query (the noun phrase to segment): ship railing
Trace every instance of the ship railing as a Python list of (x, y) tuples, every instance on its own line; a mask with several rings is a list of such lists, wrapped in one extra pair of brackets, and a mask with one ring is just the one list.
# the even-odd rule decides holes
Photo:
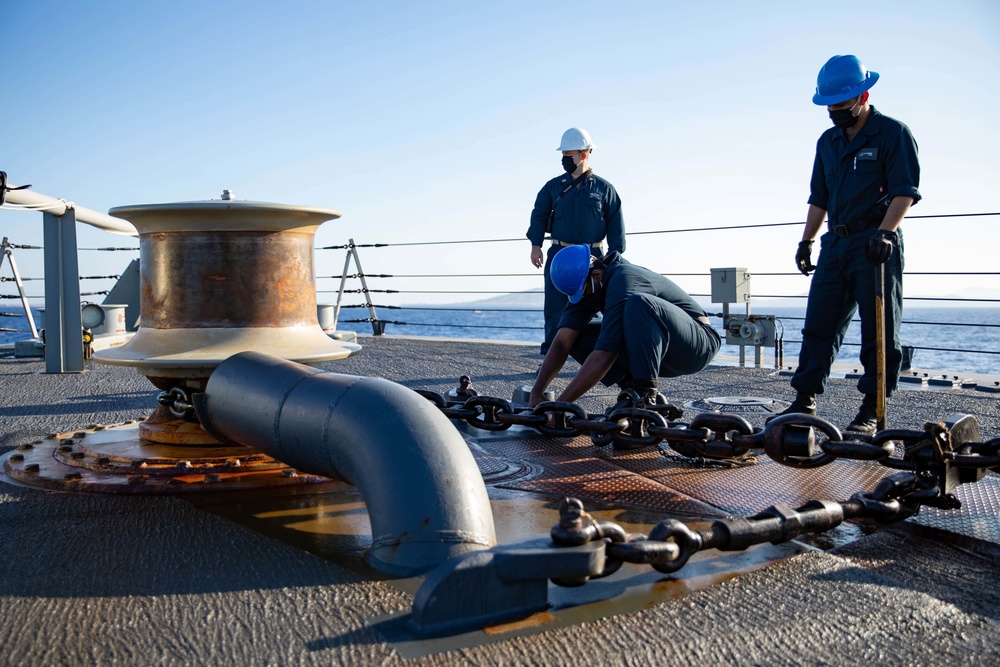
[[(475, 249), (494, 244), (528, 244), (524, 237), (384, 243), (356, 243), (352, 237), (346, 244), (318, 247), (317, 268), (327, 265), (324, 251), (347, 250), (347, 256), (340, 274), (317, 276), (317, 302), (334, 292), (338, 295), (334, 323), (370, 324), (375, 335), (401, 327), (408, 333), (433, 328), (437, 330), (491, 330), (492, 336), (540, 342), (541, 338), (540, 307), (489, 307), (485, 306), (376, 304), (379, 294), (391, 294), (414, 300), (419, 295), (451, 295), (462, 301), (472, 296), (518, 295), (541, 288), (540, 272), (394, 273), (365, 273), (361, 268), (361, 252), (374, 259), (384, 249), (421, 252), (432, 246), (459, 245)], [(125, 221), (92, 211), (66, 201), (23, 190), (7, 193), (7, 208), (41, 211), (46, 229), (44, 246), (8, 244), (8, 249), (45, 251), (45, 278), (23, 277), (23, 281), (45, 280), (46, 327), (61, 332), (62, 339), (78, 327), (79, 309), (63, 308), (81, 298), (108, 294), (108, 290), (80, 291), (79, 281), (116, 279), (120, 276), (79, 276), (77, 252), (81, 251), (137, 253), (138, 247), (77, 248), (72, 230), (77, 220), (116, 234), (137, 235), (133, 227)], [(401, 320), (379, 317), (379, 309), (404, 312), (426, 311), (528, 313), (538, 324), (482, 324), (415, 321), (403, 314)], [(794, 222), (696, 227), (630, 232), (625, 235), (633, 238), (652, 235), (732, 233), (769, 227), (801, 227), (805, 222)], [(435, 281), (494, 281), (498, 278), (520, 281), (521, 289), (483, 289), (433, 288)], [(950, 302), (984, 305), (999, 304), (1000, 299), (923, 296), (906, 291), (905, 301), (916, 303)], [(966, 348), (943, 344), (910, 346), (911, 353), (920, 350), (976, 355), (999, 355), (1000, 349)], [(1000, 273), (987, 271), (906, 271), (904, 276), (975, 276), (996, 278)], [(996, 324), (906, 320), (902, 323), (909, 326), (997, 328)], [(1000, 212), (907, 216), (908, 221), (997, 216)], [(754, 299), (804, 301), (805, 295), (765, 291), (753, 294)], [(693, 283), (710, 278), (710, 273), (666, 273), (662, 274), (683, 283)], [(753, 278), (802, 279), (798, 272), (752, 272)], [(40, 295), (26, 295), (21, 284), (17, 295), (0, 294), (0, 299), (39, 299)], [(344, 304), (347, 294), (361, 294), (362, 304)], [(365, 318), (344, 318), (341, 311), (354, 312), (367, 310)], [(691, 295), (704, 299), (710, 294), (692, 288)], [(59, 360), (55, 372), (67, 371), (65, 360)], [(802, 341), (782, 337), (782, 344), (797, 345)], [(340, 281), (339, 289), (327, 289), (330, 280)], [(775, 364), (781, 364), (781, 350), (775, 349)], [(346, 288), (356, 280), (361, 284), (356, 290)], [(783, 320), (794, 321), (802, 317), (782, 316)], [(50, 318), (56, 303), (56, 322)], [(0, 283), (15, 279), (0, 276)], [(477, 266), (476, 260), (469, 260), (468, 266)]]
[[(79, 304), (81, 296), (79, 263), (76, 228), (77, 220), (107, 232), (129, 236), (139, 236), (132, 223), (78, 205), (64, 199), (52, 197), (27, 189), (31, 186), (15, 186), (8, 183), (6, 173), (0, 171), (0, 205), (7, 209), (42, 212), (43, 226), (45, 325), (45, 353), (46, 373), (70, 373), (83, 371), (84, 352), (80, 337), (83, 326), (81, 310)], [(25, 317), (31, 317), (27, 302), (31, 297), (25, 295), (20, 276), (14, 268), (14, 279), (18, 283), (19, 297), (24, 305)], [(4, 250), (9, 260), (12, 247), (8, 244)], [(33, 320), (29, 319), (31, 330), (35, 334)], [(17, 265), (11, 262), (12, 269)]]
[[(490, 296), (519, 295), (532, 290), (539, 291), (542, 281), (540, 272), (478, 273), (365, 273), (360, 268), (360, 260), (353, 269), (347, 261), (341, 274), (318, 275), (318, 295), (337, 293), (337, 320), (342, 324), (371, 324), (374, 334), (401, 332), (419, 335), (421, 330), (461, 329), (466, 331), (478, 329), (490, 330), (491, 337), (505, 337), (504, 333), (517, 340), (541, 341), (543, 328), (540, 322), (541, 307), (490, 307), (477, 303), (466, 307), (461, 304), (440, 306), (426, 305), (376, 304), (381, 294), (413, 300), (422, 295), (432, 296), (451, 295), (458, 301)], [(485, 244), (522, 244), (527, 250), (528, 242), (524, 237), (454, 240), (430, 240), (396, 243), (363, 243), (350, 239), (346, 244), (320, 247), (320, 251), (346, 251), (358, 258), (363, 252), (368, 262), (387, 249), (426, 251), (428, 247), (450, 245), (481, 246)], [(434, 311), (449, 311), (457, 313), (527, 313), (535, 323), (512, 325), (508, 323), (486, 324), (429, 322), (419, 320), (419, 313), (429, 313)], [(803, 227), (804, 221), (793, 222), (699, 227), (634, 232), (626, 233), (627, 237), (688, 233), (709, 234), (717, 232), (731, 233), (768, 227)], [(1000, 303), (1000, 299), (964, 297), (923, 296), (908, 289), (903, 300), (912, 306), (949, 304), (987, 306)], [(1000, 349), (959, 347), (947, 343), (911, 345), (904, 342), (904, 367), (908, 367), (909, 360), (920, 350), (971, 355), (1000, 355)], [(1000, 286), (996, 279), (1000, 272), (988, 271), (904, 271), (904, 277), (931, 279), (962, 276), (993, 278), (990, 282), (979, 287)], [(973, 327), (983, 329), (1000, 328), (998, 324), (906, 319), (904, 314), (903, 325), (926, 327)], [(478, 279), (493, 280), (498, 278), (522, 281), (523, 289), (466, 289)], [(993, 212), (906, 216), (908, 226), (914, 222), (947, 218), (975, 219), (1000, 215)], [(791, 304), (804, 306), (807, 295), (768, 291), (752, 294), (753, 299), (786, 300)], [(711, 279), (711, 272), (661, 274), (684, 284), (705, 284)], [(753, 277), (783, 281), (787, 285), (793, 277), (803, 281), (802, 275), (795, 271), (751, 272)], [(774, 364), (779, 367), (784, 360), (784, 344), (792, 348), (802, 343), (800, 339), (784, 337), (783, 326), (780, 344), (774, 351)], [(360, 304), (343, 304), (344, 294), (359, 294), (364, 301)], [(436, 289), (440, 282), (462, 282), (461, 287)], [(689, 292), (704, 302), (711, 294), (694, 289)], [(378, 316), (378, 310), (400, 312), (396, 317)], [(327, 289), (329, 280), (340, 281), (339, 290)], [(363, 282), (355, 289), (344, 289), (350, 280)], [(781, 315), (780, 320), (801, 321), (803, 317)], [(359, 310), (367, 310), (367, 317), (351, 317)], [(859, 343), (844, 342), (845, 347), (860, 347)], [(710, 313), (715, 318), (722, 319), (723, 313)], [(478, 264), (472, 260), (466, 263), (472, 267)], [(661, 267), (648, 266), (656, 271)]]

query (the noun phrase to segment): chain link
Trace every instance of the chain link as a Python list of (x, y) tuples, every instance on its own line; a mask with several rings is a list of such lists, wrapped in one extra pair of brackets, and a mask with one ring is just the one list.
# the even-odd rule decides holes
[(190, 421), (198, 421), (195, 412), (191, 399), (187, 392), (182, 387), (173, 387), (168, 391), (164, 391), (157, 395), (157, 399), (158, 403), (167, 408), (174, 417)]
[[(983, 469), (1000, 468), (1000, 438), (984, 443), (963, 442), (958, 452), (945, 425), (928, 423), (923, 431), (908, 429), (887, 429), (871, 435), (850, 433), (850, 440), (832, 423), (818, 416), (794, 413), (775, 417), (762, 428), (753, 426), (742, 416), (726, 413), (700, 413), (689, 423), (667, 421), (662, 414), (667, 406), (646, 406), (644, 402), (621, 408), (622, 400), (606, 415), (586, 413), (577, 403), (546, 401), (531, 409), (500, 398), (477, 395), (468, 376), (462, 376), (459, 390), (450, 393), (460, 399), (449, 401), (435, 391), (417, 390), (450, 418), (464, 421), (477, 428), (490, 431), (506, 430), (515, 425), (532, 428), (549, 437), (566, 438), (589, 436), (596, 446), (614, 445), (615, 449), (628, 450), (657, 446), (664, 442), (680, 454), (692, 459), (708, 459), (733, 462), (752, 462), (754, 450), (763, 450), (772, 460), (787, 466), (806, 469), (820, 467), (839, 459), (876, 462), (886, 467), (902, 470), (925, 470), (947, 464), (950, 468)], [(903, 450), (902, 458), (892, 456), (899, 445)], [(942, 488), (955, 484), (938, 484)]]

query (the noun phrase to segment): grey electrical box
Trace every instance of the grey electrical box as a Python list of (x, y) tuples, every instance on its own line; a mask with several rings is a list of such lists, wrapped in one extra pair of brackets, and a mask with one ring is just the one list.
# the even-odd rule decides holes
[(773, 346), (776, 341), (777, 334), (776, 317), (772, 315), (731, 315), (724, 324), (726, 337), (724, 342), (728, 345)]
[(716, 303), (749, 303), (751, 298), (750, 291), (750, 275), (746, 268), (711, 268), (711, 302)]

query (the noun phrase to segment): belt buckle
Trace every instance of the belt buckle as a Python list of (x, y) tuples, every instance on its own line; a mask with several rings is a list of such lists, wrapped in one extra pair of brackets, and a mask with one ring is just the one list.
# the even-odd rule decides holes
[(843, 238), (847, 238), (850, 234), (847, 225), (839, 224), (835, 225), (833, 229), (834, 233)]

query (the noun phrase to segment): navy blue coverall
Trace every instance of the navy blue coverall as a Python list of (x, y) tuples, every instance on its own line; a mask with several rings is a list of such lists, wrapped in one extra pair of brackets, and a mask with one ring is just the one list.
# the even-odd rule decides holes
[[(579, 303), (566, 306), (558, 328), (567, 327), (580, 332), (570, 355), (582, 364), (594, 349), (619, 353), (617, 359), (601, 382), (607, 386), (617, 383), (693, 374), (705, 368), (715, 356), (721, 345), (720, 336), (711, 324), (703, 308), (689, 295), (673, 282), (657, 273), (630, 263), (617, 252), (611, 252), (603, 259), (606, 267), (602, 286), (595, 295), (586, 295)], [(603, 320), (593, 319), (597, 312), (603, 312)]]
[[(798, 366), (790, 385), (800, 393), (822, 394), (846, 332), (855, 311), (860, 314), (862, 343), (860, 357), (865, 372), (856, 385), (863, 394), (874, 396), (877, 390), (876, 379), (875, 301), (878, 267), (864, 260), (864, 248), (881, 223), (889, 202), (895, 196), (913, 197), (914, 203), (920, 200), (918, 148), (907, 126), (871, 107), (870, 115), (859, 133), (849, 143), (845, 131), (836, 127), (828, 129), (818, 141), (811, 182), (810, 204), (828, 211), (828, 230), (820, 237), (821, 249), (810, 287)], [(897, 230), (898, 245), (885, 265), (884, 300), (886, 304), (886, 392), (890, 397), (897, 387), (902, 358), (899, 333), (902, 310), (903, 238), (901, 230)]]
[(550, 276), (550, 266), (555, 255), (565, 246), (580, 244), (590, 245), (592, 254), (599, 258), (604, 254), (600, 243), (606, 238), (611, 251), (624, 252), (626, 244), (620, 198), (614, 187), (606, 180), (589, 172), (576, 187), (561, 195), (562, 191), (574, 181), (570, 174), (564, 174), (547, 182), (537, 195), (526, 236), (534, 246), (542, 246), (550, 213), (554, 211), (551, 238), (553, 242), (548, 249), (544, 269), (544, 319), (545, 335), (540, 352), (545, 355), (555, 335), (560, 316), (568, 301), (566, 295), (555, 288)]

